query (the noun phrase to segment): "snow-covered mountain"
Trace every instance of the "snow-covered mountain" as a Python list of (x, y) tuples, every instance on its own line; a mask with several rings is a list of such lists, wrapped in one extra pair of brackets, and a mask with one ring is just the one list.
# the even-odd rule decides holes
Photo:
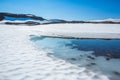
[(120, 22), (120, 21), (119, 17), (118, 19), (114, 18), (116, 19), (112, 18), (107, 18), (109, 19), (97, 20), (88, 20), (91, 22)]
[(53, 22), (67, 22), (65, 20), (57, 19), (51, 19), (49, 20), (47, 21), (52, 23)]
[(16, 25), (21, 24), (27, 24), (32, 25), (45, 24), (56, 23), (67, 22), (65, 20), (57, 19), (48, 19), (48, 20), (44, 18), (30, 14), (19, 14), (5, 13), (0, 13), (0, 23), (7, 24), (18, 24)]
[(26, 24), (33, 25), (37, 25), (44, 21), (45, 20), (47, 20), (41, 17), (30, 14), (19, 14), (5, 13), (0, 13), (0, 20), (1, 22), (0, 23), (7, 24)]
[(0, 20), (9, 20), (13, 21), (18, 20), (39, 20), (41, 21), (46, 20), (44, 18), (30, 14), (19, 14), (5, 13), (0, 13)]
[(5, 13), (0, 13), (0, 23), (3, 24), (14, 24), (12, 25), (16, 24), (15, 25), (23, 24), (32, 25), (47, 24), (62, 23), (96, 23), (94, 24), (99, 23), (105, 23), (103, 24), (107, 23), (108, 25), (108, 23), (115, 24), (120, 24), (120, 19), (115, 19), (111, 18), (102, 20), (95, 20), (81, 21), (68, 21), (60, 19), (46, 19), (35, 15), (29, 14), (19, 14)]

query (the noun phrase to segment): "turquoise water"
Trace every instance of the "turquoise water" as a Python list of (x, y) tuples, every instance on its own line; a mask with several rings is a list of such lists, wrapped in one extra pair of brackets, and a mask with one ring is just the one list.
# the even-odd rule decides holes
[[(96, 56), (103, 56), (113, 58), (120, 58), (120, 40), (108, 40), (92, 39), (71, 39), (59, 38), (43, 37), (33, 36), (35, 37), (31, 37), (31, 39), (38, 47), (43, 49), (46, 50), (52, 50), (54, 54), (55, 53), (62, 53), (63, 50), (63, 52), (66, 51), (68, 52), (68, 55), (71, 55), (69, 54), (69, 50), (72, 51), (70, 50), (77, 51), (82, 51), (89, 52)], [(75, 51), (74, 54), (76, 54)]]
[(67, 46), (71, 46), (71, 48), (75, 48), (75, 49), (87, 51), (91, 50), (95, 52), (93, 54), (97, 56), (104, 56), (111, 55), (111, 57), (116, 58), (120, 58), (120, 40), (101, 40), (97, 39), (97, 40), (92, 39), (88, 40), (87, 39), (79, 40), (75, 40), (77, 39), (73, 40), (75, 39), (71, 40), (71, 44), (67, 44)]
[[(31, 36), (31, 40), (35, 46), (36, 46), (38, 50), (42, 50), (47, 52), (48, 54), (47, 56), (51, 58), (56, 61), (60, 59), (61, 60), (66, 61), (64, 62), (69, 63), (80, 68), (83, 67), (90, 71), (91, 71), (98, 75), (96, 76), (104, 75), (109, 78), (107, 79), (100, 79), (103, 80), (119, 80), (120, 78), (120, 67), (119, 69), (120, 63), (120, 44), (119, 46), (120, 40), (109, 40), (91, 39), (73, 39), (57, 38), (38, 36)], [(101, 74), (98, 74), (99, 73)]]

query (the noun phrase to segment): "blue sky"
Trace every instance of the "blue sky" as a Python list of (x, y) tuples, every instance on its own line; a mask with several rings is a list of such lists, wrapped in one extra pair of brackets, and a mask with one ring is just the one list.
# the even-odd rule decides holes
[(96, 19), (113, 18), (120, 18), (120, 0), (0, 0), (0, 12), (4, 12), (17, 13), (34, 14), (48, 19), (54, 19), (56, 18), (68, 20), (85, 20)]

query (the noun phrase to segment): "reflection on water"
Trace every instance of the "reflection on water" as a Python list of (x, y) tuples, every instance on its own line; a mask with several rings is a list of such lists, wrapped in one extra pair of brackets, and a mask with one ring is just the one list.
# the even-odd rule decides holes
[(109, 77), (109, 79), (102, 79), (105, 80), (119, 80), (120, 78), (120, 67), (119, 69), (120, 63), (120, 44), (119, 46), (120, 40), (110, 40), (88, 39), (71, 39), (57, 38), (45, 37), (31, 36), (31, 42), (32, 40), (37, 47), (37, 48), (41, 50), (41, 49), (48, 52), (48, 56), (56, 60), (57, 60), (57, 58), (64, 60), (69, 63), (71, 63), (79, 67), (84, 67), (91, 71), (95, 72), (96, 73), (101, 73)]

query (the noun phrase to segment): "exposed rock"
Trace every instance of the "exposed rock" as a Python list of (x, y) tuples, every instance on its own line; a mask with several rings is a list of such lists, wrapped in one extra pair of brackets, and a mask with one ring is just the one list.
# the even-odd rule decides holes
[(78, 59), (72, 58), (70, 59), (76, 61)]
[(2, 15), (0, 15), (0, 20), (1, 22), (4, 18), (4, 16)]
[(19, 25), (23, 24), (28, 25), (39, 25), (40, 23), (32, 21), (27, 21), (29, 22), (18, 23), (20, 22), (5, 22), (5, 24), (14, 25)]
[(51, 19), (46, 21), (49, 21), (47, 22), (54, 23), (66, 23), (67, 21), (60, 19)]
[(95, 58), (91, 56), (86, 56), (89, 58), (93, 60), (95, 59)]
[(96, 63), (91, 63), (91, 65), (96, 65)]
[(92, 66), (97, 64), (95, 63), (91, 63), (89, 64), (85, 65), (87, 66)]
[(106, 54), (106, 60), (109, 60), (113, 58), (111, 54)]
[(36, 20), (42, 20), (40, 21), (45, 20), (47, 20), (41, 17), (30, 14), (18, 14), (6, 13), (0, 13), (0, 19), (3, 20), (5, 16), (9, 17), (20, 18), (30, 18)]
[(39, 25), (40, 23), (39, 22), (29, 21), (27, 22), (25, 22), (25, 24), (34, 25)]
[(113, 73), (116, 75), (120, 76), (120, 72), (114, 71)]

